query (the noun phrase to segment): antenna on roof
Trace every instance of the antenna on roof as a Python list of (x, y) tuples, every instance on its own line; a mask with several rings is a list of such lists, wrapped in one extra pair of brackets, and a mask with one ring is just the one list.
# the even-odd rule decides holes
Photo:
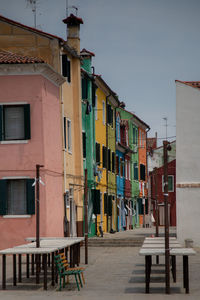
[(163, 117), (163, 120), (166, 122), (164, 126), (166, 127), (166, 141), (167, 139), (167, 131), (168, 123), (167, 122), (168, 118), (167, 117)]
[(34, 17), (34, 27), (36, 28), (37, 23), (36, 22), (36, 17), (37, 11), (36, 13), (37, 5), (37, 1), (39, 0), (26, 0), (28, 6), (28, 4), (30, 4), (32, 8), (32, 10)]

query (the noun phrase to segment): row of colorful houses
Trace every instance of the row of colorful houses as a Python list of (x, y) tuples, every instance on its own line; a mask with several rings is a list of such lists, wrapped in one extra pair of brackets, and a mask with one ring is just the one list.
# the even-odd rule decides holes
[(80, 52), (80, 25), (84, 23), (81, 18), (71, 15), (63, 21), (67, 26), (67, 42), (61, 38), (0, 16), (0, 201), (0, 225), (2, 236), (0, 243), (0, 249), (23, 243), (26, 237), (35, 235), (35, 168), (37, 163), (44, 166), (41, 170), (41, 178), (40, 199), (40, 236), (84, 236), (84, 191), (85, 187), (84, 170), (87, 169), (88, 205), (88, 223), (90, 236), (98, 234), (100, 229), (106, 232), (110, 232), (134, 228), (143, 224), (143, 216), (148, 213), (146, 141), (149, 126), (135, 115), (125, 109), (125, 105), (112, 90), (100, 75), (95, 74), (92, 65), (92, 58), (94, 54), (84, 49)]

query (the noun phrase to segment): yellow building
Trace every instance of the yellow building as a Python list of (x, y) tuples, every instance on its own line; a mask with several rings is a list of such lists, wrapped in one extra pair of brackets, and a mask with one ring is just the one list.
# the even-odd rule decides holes
[(79, 36), (80, 26), (83, 22), (81, 18), (71, 15), (63, 21), (67, 25), (68, 33), (68, 37), (67, 42), (61, 38), (24, 25), (4, 17), (0, 15), (0, 49), (23, 55), (32, 56), (41, 58), (65, 77), (66, 81), (60, 89), (60, 112), (62, 115), (63, 141), (63, 174), (54, 174), (54, 176), (63, 176), (63, 208), (65, 213), (64, 226), (64, 235), (79, 236), (83, 236), (83, 183), (84, 185), (83, 174), (82, 145), (82, 127), (81, 104), (80, 55), (80, 40)]
[(102, 177), (98, 183), (98, 188), (100, 189), (101, 197), (101, 214), (97, 218), (97, 224), (102, 223), (104, 231), (110, 232), (110, 230), (117, 230), (117, 214), (116, 191), (116, 186), (115, 163), (115, 151), (116, 153), (115, 144), (115, 109), (119, 102), (115, 94), (106, 83), (101, 76), (95, 76), (95, 83), (98, 87), (96, 93), (96, 119), (95, 123), (96, 149), (96, 155), (97, 159), (100, 153), (99, 161), (100, 161), (99, 167), (102, 172)]

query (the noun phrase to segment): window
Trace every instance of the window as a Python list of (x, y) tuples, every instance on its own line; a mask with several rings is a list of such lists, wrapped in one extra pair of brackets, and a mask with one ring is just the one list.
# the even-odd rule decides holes
[(102, 148), (102, 152), (103, 156), (102, 154), (103, 158), (103, 168), (107, 168), (107, 149), (104, 145)]
[(120, 142), (120, 118), (118, 114), (116, 122), (116, 141), (119, 142)]
[(113, 125), (113, 110), (110, 104), (108, 104), (107, 107), (107, 123), (111, 125), (112, 127)]
[(146, 176), (145, 175), (145, 165), (141, 164), (140, 165), (140, 180), (146, 181), (145, 180)]
[(134, 180), (138, 180), (138, 166), (136, 161), (134, 164)]
[(1, 180), (0, 181), (0, 215), (18, 215), (35, 214), (35, 188), (32, 186), (34, 182), (34, 179), (3, 179)]
[(123, 177), (124, 175), (124, 169), (123, 171), (124, 167), (124, 162), (122, 158), (120, 158), (120, 176)]
[(31, 132), (30, 131), (30, 104), (25, 104), (23, 105), (0, 105), (0, 141), (21, 140), (26, 140), (30, 139)]
[(134, 126), (133, 128), (133, 144), (136, 145), (137, 145), (137, 130)]
[(100, 164), (100, 144), (98, 143), (96, 143), (96, 162), (99, 166)]
[(128, 130), (126, 127), (125, 131), (126, 135), (126, 146), (130, 145), (129, 144)]
[(68, 55), (63, 54), (62, 57), (62, 75), (65, 77), (67, 77), (67, 81), (70, 82), (71, 82), (71, 68), (70, 61), (67, 56)]
[(116, 174), (119, 175), (119, 158), (117, 154), (116, 157)]
[(103, 125), (105, 125), (105, 102), (104, 101), (102, 102), (103, 108)]
[(88, 98), (88, 79), (86, 78), (82, 78), (82, 98), (83, 100), (87, 100)]
[(116, 153), (112, 152), (112, 171), (114, 174), (115, 170), (115, 154)]
[(112, 150), (108, 149), (108, 171), (111, 171), (111, 151)]
[[(168, 175), (168, 192), (174, 192), (174, 176), (172, 175)], [(164, 193), (164, 175), (162, 175), (162, 190)]]
[(83, 150), (83, 158), (86, 158), (86, 133), (84, 132), (82, 132), (82, 136)]
[(68, 147), (68, 151), (71, 152), (72, 151), (72, 147), (71, 134), (71, 121), (69, 120), (67, 120), (67, 132), (68, 136), (67, 137)]

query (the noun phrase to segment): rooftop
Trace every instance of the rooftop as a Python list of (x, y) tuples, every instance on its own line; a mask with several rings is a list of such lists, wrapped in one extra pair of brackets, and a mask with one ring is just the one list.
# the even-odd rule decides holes
[(177, 80), (174, 82), (179, 82), (187, 85), (192, 87), (200, 89), (200, 81), (183, 81)]
[(43, 61), (41, 58), (26, 56), (21, 55), (12, 53), (7, 51), (1, 50), (0, 48), (0, 64), (29, 64), (40, 63), (44, 63), (44, 59)]

